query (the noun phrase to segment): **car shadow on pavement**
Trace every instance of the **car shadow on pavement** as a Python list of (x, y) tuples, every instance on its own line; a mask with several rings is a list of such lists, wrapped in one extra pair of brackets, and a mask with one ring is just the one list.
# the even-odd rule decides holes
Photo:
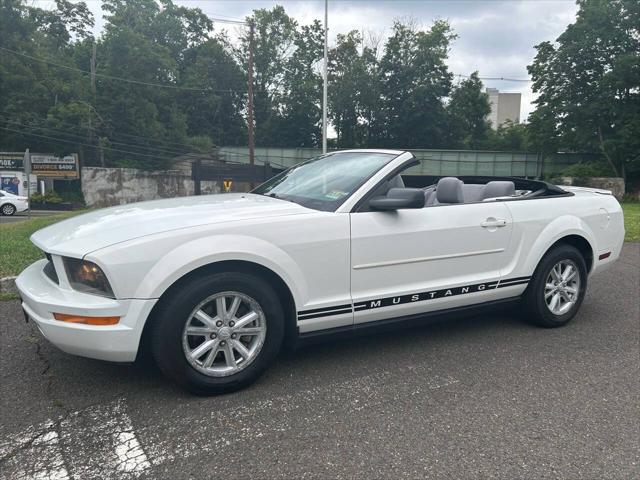
[[(287, 385), (293, 382), (301, 389), (304, 385), (312, 386), (336, 380), (341, 371), (347, 378), (366, 374), (373, 368), (384, 368), (378, 362), (386, 363), (403, 362), (405, 357), (423, 356), (450, 349), (452, 345), (471, 342), (486, 335), (499, 336), (501, 330), (516, 330), (534, 328), (520, 322), (513, 316), (501, 312), (494, 315), (478, 316), (426, 324), (384, 333), (371, 334), (348, 339), (334, 340), (293, 350), (284, 349), (266, 374), (248, 390), (259, 391), (266, 388), (274, 393), (287, 391)], [(48, 366), (45, 375), (50, 376), (52, 396), (72, 398), (79, 403), (93, 403), (95, 399), (107, 396), (125, 396), (129, 394), (166, 397), (187, 397), (191, 396), (166, 380), (156, 366), (148, 352), (140, 355), (136, 362), (128, 364), (113, 363), (73, 356), (60, 351), (39, 337), (39, 355)], [(34, 326), (32, 335), (39, 335)]]

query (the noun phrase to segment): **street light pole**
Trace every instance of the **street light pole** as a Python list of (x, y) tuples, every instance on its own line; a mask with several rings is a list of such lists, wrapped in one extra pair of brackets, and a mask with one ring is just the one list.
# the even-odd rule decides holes
[(249, 36), (249, 48), (248, 71), (248, 132), (249, 154), (249, 164), (253, 167), (255, 162), (254, 153), (255, 148), (254, 129), (254, 109), (253, 86), (253, 73), (254, 51), (254, 24), (252, 19), (249, 25), (250, 29)]
[(328, 85), (327, 87), (328, 79), (328, 0), (325, 1), (324, 37), (324, 54), (323, 77), (323, 92), (322, 123), (322, 149), (323, 153), (327, 153), (327, 107)]

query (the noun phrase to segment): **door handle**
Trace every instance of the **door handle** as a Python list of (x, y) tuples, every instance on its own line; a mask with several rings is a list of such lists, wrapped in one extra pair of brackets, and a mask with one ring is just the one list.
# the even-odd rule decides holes
[(503, 219), (488, 218), (480, 224), (484, 228), (497, 228), (504, 227), (507, 225), (507, 221)]

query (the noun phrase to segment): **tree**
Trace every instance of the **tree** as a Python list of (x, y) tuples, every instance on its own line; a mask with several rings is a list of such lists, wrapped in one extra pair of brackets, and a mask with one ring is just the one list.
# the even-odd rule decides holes
[(350, 148), (375, 146), (379, 139), (378, 127), (382, 115), (380, 74), (377, 45), (370, 40), (367, 45), (358, 31), (351, 31), (347, 35), (337, 35), (336, 46), (329, 51), (329, 117), (337, 133), (336, 146), (340, 148)]
[[(283, 146), (280, 138), (282, 132), (280, 126), (281, 115), (279, 101), (282, 97), (285, 70), (285, 66), (295, 47), (294, 43), (296, 35), (297, 23), (294, 19), (288, 16), (282, 6), (277, 6), (270, 10), (262, 9), (254, 11), (252, 16), (246, 19), (246, 23), (253, 23), (255, 27), (254, 42), (254, 103), (255, 135), (256, 145)], [(249, 35), (247, 31), (242, 37), (240, 47), (237, 52), (238, 62), (247, 70), (249, 54)]]
[(447, 108), (450, 118), (452, 142), (459, 141), (462, 148), (479, 149), (487, 139), (490, 128), (490, 124), (487, 118), (491, 110), (488, 95), (482, 91), (483, 86), (477, 71), (472, 73), (470, 77), (462, 81), (454, 88)]
[(520, 123), (515, 123), (509, 121), (499, 126), (496, 131), (489, 129), (485, 140), (480, 144), (479, 148), (483, 149), (503, 151), (540, 151), (534, 147), (530, 138), (530, 130), (528, 124)]
[(531, 120), (533, 136), (539, 141), (545, 138), (561, 148), (577, 151), (596, 150), (601, 152), (617, 175), (626, 178), (629, 170), (640, 171), (640, 40), (640, 6), (636, 0), (578, 0), (579, 9), (575, 23), (567, 27), (554, 43), (544, 42), (536, 46), (537, 52), (533, 64), (528, 67), (533, 79), (533, 91), (540, 94), (535, 102), (536, 108)]
[(279, 137), (283, 145), (297, 147), (311, 147), (318, 146), (321, 142), (321, 116), (322, 78), (316, 67), (323, 54), (323, 29), (320, 22), (316, 20), (310, 25), (305, 25), (295, 32), (294, 39), (294, 51), (287, 60), (282, 82), (282, 91), (278, 99), (280, 104), (281, 118), (280, 124), (281, 132)]
[(392, 35), (387, 41), (384, 54), (381, 60), (382, 92), (385, 111), (385, 128), (388, 146), (401, 148), (436, 148), (444, 146), (446, 142), (446, 114), (443, 101), (450, 93), (452, 82), (452, 76), (445, 63), (450, 43), (455, 37), (447, 21), (437, 20), (428, 31), (420, 31), (410, 25), (395, 22)]
[(203, 86), (209, 91), (180, 91), (180, 102), (187, 117), (187, 129), (190, 136), (209, 136), (215, 145), (246, 145), (247, 139), (245, 119), (242, 114), (245, 105), (246, 77), (240, 66), (235, 61), (228, 39), (223, 35), (218, 35), (188, 49), (184, 54), (183, 65), (181, 74), (182, 86), (196, 89)]
[[(9, 0), (0, 3), (0, 46), (11, 51), (0, 51), (0, 91), (12, 93), (0, 96), (0, 141), (2, 148), (21, 151), (28, 147), (32, 150), (49, 151), (60, 154), (69, 152), (73, 145), (85, 141), (87, 137), (74, 131), (61, 132), (50, 130), (62, 121), (73, 121), (72, 126), (79, 126), (89, 113), (79, 99), (85, 99), (89, 86), (87, 79), (74, 69), (72, 40), (83, 42), (90, 38), (88, 33), (93, 25), (93, 19), (84, 2), (74, 4), (64, 1), (57, 1), (54, 9), (46, 10), (24, 5), (22, 1)], [(38, 60), (47, 57), (47, 62)], [(59, 140), (52, 143), (54, 137)]]

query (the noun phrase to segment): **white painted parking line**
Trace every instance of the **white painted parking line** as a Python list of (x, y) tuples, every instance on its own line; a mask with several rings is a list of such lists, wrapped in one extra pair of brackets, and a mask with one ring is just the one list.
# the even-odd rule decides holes
[(98, 478), (106, 479), (113, 478), (137, 478), (151, 466), (134, 430), (123, 399), (102, 405), (88, 408), (70, 415), (60, 422), (60, 433), (62, 438), (64, 457), (73, 479)]
[[(12, 443), (4, 443), (0, 448), (0, 453), (6, 464), (1, 466), (2, 478), (21, 480), (31, 479), (38, 480), (69, 480), (69, 474), (64, 463), (59, 436), (54, 423), (50, 421), (45, 423), (37, 429), (33, 428), (8, 440)], [(12, 455), (10, 449), (13, 444), (18, 452), (29, 451), (30, 455)]]
[[(427, 369), (420, 367), (404, 367), (415, 375), (415, 381), (397, 382), (398, 371), (384, 371), (319, 387), (298, 391), (229, 409), (224, 408), (224, 396), (220, 401), (220, 409), (213, 409), (209, 415), (184, 418), (179, 417), (167, 418), (158, 423), (134, 427), (123, 399), (73, 412), (57, 422), (48, 421), (38, 426), (32, 426), (0, 443), (0, 478), (8, 480), (34, 478), (51, 480), (120, 479), (134, 479), (151, 472), (152, 467), (211, 451), (233, 448), (235, 444), (286, 431), (292, 427), (292, 411), (302, 411), (295, 422), (307, 422), (312, 429), (315, 422), (321, 422), (327, 411), (344, 415), (356, 415), (364, 409), (372, 408), (382, 402), (377, 394), (381, 383), (394, 384), (397, 399), (405, 399), (457, 384), (458, 380), (446, 375), (434, 375)], [(317, 400), (323, 397), (323, 412), (317, 412)], [(185, 422), (189, 423), (189, 435), (185, 435)]]

